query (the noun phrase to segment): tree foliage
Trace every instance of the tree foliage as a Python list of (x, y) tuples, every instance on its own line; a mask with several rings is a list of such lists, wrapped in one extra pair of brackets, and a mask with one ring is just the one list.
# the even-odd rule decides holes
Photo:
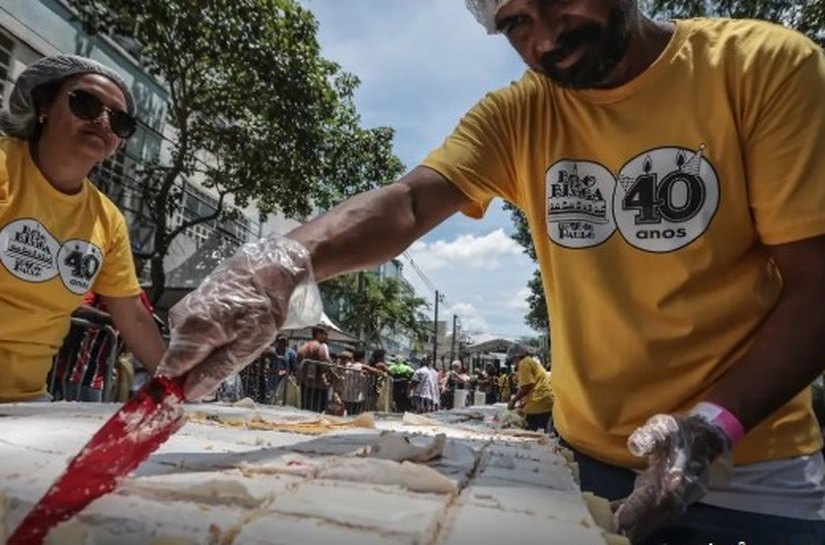
[[(195, 224), (226, 220), (231, 211), (225, 202), (230, 194), (236, 208), (255, 202), (263, 216), (278, 211), (291, 218), (304, 218), (316, 207), (325, 208), (353, 194), (391, 182), (404, 168), (391, 151), (393, 131), (389, 128), (364, 129), (353, 102), (353, 93), (360, 82), (320, 55), (315, 17), (295, 0), (142, 0), (70, 0), (86, 30), (129, 38), (138, 45), (141, 65), (164, 84), (170, 93), (166, 120), (177, 133), (170, 160), (144, 166), (139, 173), (155, 226), (152, 266), (153, 296), (166, 283), (162, 263), (174, 238)], [(215, 213), (204, 217), (186, 217), (181, 225), (170, 225), (170, 217), (183, 206), (182, 181), (193, 177), (220, 196)]]
[[(825, 0), (643, 0), (642, 7), (646, 12), (658, 17), (684, 18), (706, 16), (715, 16), (735, 18), (750, 18), (767, 20), (782, 24), (804, 33), (821, 46), (825, 45)], [(528, 283), (530, 294), (528, 298), (529, 309), (524, 321), (532, 328), (538, 331), (546, 331), (549, 325), (545, 294), (538, 269)], [(505, 209), (510, 210), (515, 232), (511, 237), (522, 246), (526, 254), (536, 261), (537, 257), (527, 219), (523, 212), (509, 203), (505, 203)]]
[(739, 18), (761, 19), (776, 22), (800, 31), (819, 43), (820, 46), (825, 45), (825, 0), (645, 0), (644, 7), (653, 15), (679, 18), (713, 16)]
[(326, 301), (332, 301), (338, 306), (341, 325), (349, 332), (354, 333), (371, 346), (382, 346), (382, 337), (393, 334), (404, 334), (415, 340), (421, 339), (427, 334), (430, 323), (422, 311), (427, 305), (427, 301), (411, 292), (400, 282), (393, 278), (383, 278), (371, 273), (354, 273), (335, 278), (320, 285), (322, 294)]

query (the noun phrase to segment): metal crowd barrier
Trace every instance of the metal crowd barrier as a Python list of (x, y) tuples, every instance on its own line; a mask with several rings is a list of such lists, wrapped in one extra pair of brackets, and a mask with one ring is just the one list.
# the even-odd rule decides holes
[(297, 378), (301, 391), (301, 409), (338, 415), (355, 415), (370, 411), (386, 412), (391, 410), (391, 396), (389, 379), (370, 370), (344, 366), (313, 360), (304, 360), (298, 365)]
[[(72, 316), (70, 329), (58, 353), (55, 357), (47, 381), (48, 391), (54, 400), (98, 401), (109, 402), (114, 400), (115, 392), (115, 371), (116, 359), (120, 348), (118, 332), (111, 326)], [(93, 379), (98, 373), (97, 366), (102, 362), (104, 366), (102, 389), (94, 387), (94, 383), (84, 384), (84, 380), (90, 372)], [(83, 363), (86, 367), (77, 383), (71, 380), (77, 365)], [(93, 339), (89, 336), (97, 332), (100, 336)], [(100, 350), (105, 350), (105, 354), (101, 357)]]

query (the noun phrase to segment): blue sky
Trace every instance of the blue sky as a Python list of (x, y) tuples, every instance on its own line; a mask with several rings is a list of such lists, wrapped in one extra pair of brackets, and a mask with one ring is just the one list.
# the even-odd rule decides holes
[[(395, 152), (409, 169), (416, 165), (451, 132), (462, 115), (485, 94), (521, 77), (525, 66), (501, 36), (488, 36), (466, 9), (462, 0), (303, 0), (303, 4), (314, 13), (320, 24), (319, 37), (324, 55), (361, 79), (356, 101), (364, 126), (392, 126), (396, 131)], [(408, 253), (429, 280), (447, 298), (439, 314), (449, 321), (454, 312), (477, 342), (496, 336), (512, 337), (535, 334), (524, 324), (526, 284), (535, 266), (509, 237), (512, 227), (509, 216), (496, 202), (482, 221), (474, 221), (457, 214), (412, 246)], [(404, 259), (406, 276), (422, 297), (432, 298), (432, 293)]]

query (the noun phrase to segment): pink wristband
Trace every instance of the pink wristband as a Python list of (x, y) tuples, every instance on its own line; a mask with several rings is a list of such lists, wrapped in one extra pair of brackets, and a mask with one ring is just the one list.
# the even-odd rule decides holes
[(729, 439), (731, 446), (735, 445), (745, 434), (744, 427), (735, 415), (725, 408), (717, 404), (709, 402), (700, 402), (691, 410), (689, 414), (699, 416), (722, 430)]

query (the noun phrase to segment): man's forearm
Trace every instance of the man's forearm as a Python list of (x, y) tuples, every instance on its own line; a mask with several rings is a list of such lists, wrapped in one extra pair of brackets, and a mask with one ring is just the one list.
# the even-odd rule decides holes
[(335, 207), (324, 215), (293, 230), (288, 236), (304, 245), (310, 251), (316, 281), (322, 281), (337, 275), (374, 266), (396, 257), (414, 241), (468, 202), (467, 197), (437, 173), (424, 167), (419, 167), (397, 182), (387, 187), (360, 194)]
[(522, 399), (527, 396), (531, 393), (535, 385), (531, 384), (530, 385), (526, 385), (519, 388), (519, 389), (514, 396), (512, 400), (513, 403), (516, 403)]
[(823, 370), (825, 359), (823, 352), (823, 339), (825, 335), (825, 306), (821, 302), (813, 301), (808, 294), (797, 293), (784, 295), (770, 316), (763, 322), (753, 343), (741, 359), (735, 363), (708, 394), (707, 400), (721, 405), (734, 413), (746, 429), (750, 429), (779, 408), (811, 383)]
[(720, 379), (707, 395), (706, 400), (720, 404), (735, 414), (747, 430), (752, 428), (813, 382), (825, 365), (825, 268), (821, 265), (824, 240), (805, 242), (814, 252), (799, 255), (790, 270), (783, 270), (785, 285), (778, 304), (760, 326), (749, 349)]

